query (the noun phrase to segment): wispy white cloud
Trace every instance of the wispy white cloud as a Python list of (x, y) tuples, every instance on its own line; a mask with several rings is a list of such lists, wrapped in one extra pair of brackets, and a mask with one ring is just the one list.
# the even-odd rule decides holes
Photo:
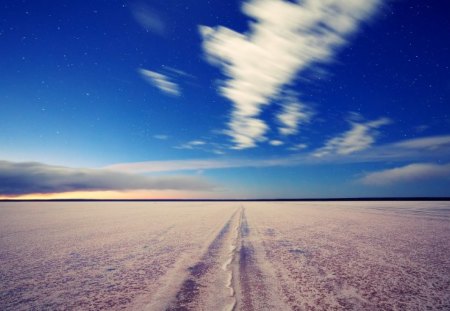
[(269, 141), (269, 144), (273, 146), (279, 146), (284, 144), (284, 142), (279, 140), (273, 140)]
[(176, 149), (195, 149), (199, 147), (203, 146), (207, 144), (205, 141), (199, 140), (195, 140), (173, 147)]
[(218, 155), (223, 155), (227, 152), (224, 151), (230, 148), (229, 147), (225, 145), (215, 142), (210, 141), (206, 138), (205, 140), (199, 139), (193, 140), (174, 146), (173, 148), (177, 149), (186, 150), (199, 150), (208, 153), (210, 153)]
[(166, 23), (163, 19), (160, 12), (153, 8), (147, 5), (142, 3), (138, 3), (131, 6), (131, 11), (135, 19), (140, 25), (142, 27), (147, 31), (157, 35), (164, 36), (166, 35), (167, 31)]
[(313, 155), (317, 157), (322, 157), (329, 154), (333, 154), (346, 155), (369, 148), (373, 145), (378, 134), (378, 128), (384, 125), (391, 123), (390, 119), (386, 118), (381, 118), (376, 120), (363, 123), (355, 121), (351, 121), (351, 129), (327, 141), (324, 146), (315, 151)]
[(289, 166), (294, 164), (299, 164), (301, 160), (293, 158), (276, 158), (272, 159), (202, 159), (184, 160), (162, 161), (152, 161), (128, 163), (120, 163), (108, 166), (107, 169), (123, 172), (134, 173), (151, 173), (158, 172), (181, 171), (191, 171), (217, 169), (251, 167)]
[(395, 146), (404, 148), (413, 149), (422, 148), (431, 149), (433, 150), (442, 147), (446, 147), (444, 146), (450, 147), (450, 135), (444, 135), (442, 136), (435, 136), (420, 138), (411, 139), (400, 142), (395, 144)]
[(155, 139), (162, 140), (166, 140), (170, 137), (168, 135), (162, 134), (158, 134), (153, 136)]
[(235, 145), (231, 149), (244, 149), (249, 148), (256, 147), (258, 142), (266, 141), (267, 139), (264, 135), (268, 129), (267, 124), (263, 120), (253, 117), (245, 117), (237, 115), (234, 115), (228, 124), (230, 129), (223, 132), (232, 137)]
[(296, 144), (288, 148), (288, 150), (296, 151), (305, 149), (309, 146), (308, 145), (303, 143), (298, 143), (300, 144)]
[(226, 153), (222, 150), (218, 149), (214, 149), (213, 148), (212, 153), (219, 155), (223, 155)]
[(450, 163), (446, 164), (418, 163), (413, 163), (405, 166), (369, 173), (360, 180), (363, 184), (381, 186), (399, 183), (412, 182), (431, 179), (444, 178), (450, 179)]
[(313, 114), (312, 110), (306, 105), (299, 102), (293, 97), (289, 96), (283, 104), (282, 102), (282, 108), (281, 112), (277, 115), (277, 119), (281, 125), (279, 128), (279, 132), (283, 135), (290, 135), (297, 134), (301, 125), (310, 121)]
[[(337, 49), (346, 43), (349, 36), (356, 31), (361, 21), (368, 18), (376, 9), (382, 0), (355, 0), (351, 1), (333, 0), (305, 0), (296, 2), (275, 0), (252, 0), (243, 4), (242, 12), (252, 19), (248, 32), (241, 34), (223, 26), (214, 27), (200, 26), (200, 31), (203, 38), (203, 48), (210, 62), (222, 68), (227, 78), (219, 89), (220, 93), (234, 104), (228, 125), (229, 129), (226, 133), (232, 137), (236, 149), (241, 149), (255, 147), (258, 142), (264, 141), (268, 126), (259, 116), (264, 105), (269, 105), (271, 101), (285, 87), (291, 84), (298, 74), (318, 63), (331, 61), (336, 53)], [(285, 132), (293, 131), (288, 128)], [(289, 124), (294, 124), (289, 120)]]
[[(450, 147), (441, 146), (436, 149), (424, 148), (419, 147), (414, 149), (403, 147), (405, 142), (414, 141), (416, 140), (407, 140), (373, 147), (355, 154), (336, 154), (331, 157), (317, 157), (308, 152), (304, 151), (291, 156), (272, 158), (215, 158), (197, 159), (154, 161), (123, 163), (119, 163), (108, 166), (107, 169), (123, 172), (134, 173), (143, 173), (166, 172), (189, 171), (234, 168), (267, 167), (276, 167), (281, 166), (286, 167), (302, 165), (318, 165), (326, 163), (348, 163), (371, 162), (383, 162), (387, 160), (391, 162), (403, 162), (407, 160), (414, 161), (419, 158), (422, 161), (434, 161), (437, 157), (440, 159), (450, 159)], [(308, 146), (301, 144), (292, 146), (297, 150), (306, 149)], [(439, 141), (438, 137), (419, 138), (418, 141), (424, 139)]]
[(183, 77), (191, 79), (195, 79), (195, 76), (184, 71), (179, 69), (168, 66), (164, 66), (164, 69), (171, 72), (175, 75), (181, 77)]
[(140, 68), (139, 72), (145, 80), (151, 84), (167, 94), (177, 96), (181, 95), (180, 89), (178, 85), (175, 82), (171, 81), (170, 77), (166, 75), (157, 72), (144, 69)]
[(419, 138), (409, 139), (396, 142), (379, 145), (374, 145), (369, 148), (354, 153), (346, 154), (331, 153), (327, 155), (323, 155), (319, 157), (316, 155), (317, 151), (313, 153), (309, 161), (316, 163), (336, 163), (387, 162), (385, 161), (395, 162), (399, 161), (402, 162), (406, 161), (417, 162), (450, 160), (450, 144), (443, 143), (450, 135), (434, 136)]

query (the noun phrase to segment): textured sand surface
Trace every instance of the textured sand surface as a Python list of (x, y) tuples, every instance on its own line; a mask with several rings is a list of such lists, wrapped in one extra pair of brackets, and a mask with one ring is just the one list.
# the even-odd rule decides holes
[(157, 202), (123, 203), (119, 202), (43, 203), (0, 203), (0, 310), (234, 310), (450, 310), (450, 202), (201, 202), (165, 203)]

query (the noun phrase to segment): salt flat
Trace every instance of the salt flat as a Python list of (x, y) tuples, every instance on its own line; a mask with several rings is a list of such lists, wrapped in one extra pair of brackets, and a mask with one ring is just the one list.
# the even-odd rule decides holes
[(450, 202), (138, 202), (103, 202), (63, 203), (59, 202), (0, 203), (0, 310), (97, 310), (101, 309), (114, 310), (450, 310)]

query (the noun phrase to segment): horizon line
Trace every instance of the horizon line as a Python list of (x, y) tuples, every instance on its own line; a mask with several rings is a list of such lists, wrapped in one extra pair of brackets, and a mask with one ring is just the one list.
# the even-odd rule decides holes
[(0, 199), (0, 202), (237, 202), (241, 201), (248, 202), (260, 202), (281, 201), (292, 202), (337, 201), (450, 201), (450, 197), (427, 197), (422, 196), (418, 197), (345, 197), (315, 198), (268, 198), (258, 199), (254, 198), (240, 199), (204, 199), (200, 198), (192, 199), (88, 199), (90, 198), (82, 199), (73, 199), (69, 198), (65, 199)]

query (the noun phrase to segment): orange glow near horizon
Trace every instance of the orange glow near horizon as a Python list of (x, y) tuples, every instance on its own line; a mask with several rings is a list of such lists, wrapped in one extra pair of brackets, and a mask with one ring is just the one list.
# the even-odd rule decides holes
[(41, 200), (64, 199), (105, 199), (103, 200), (112, 199), (123, 200), (130, 199), (179, 199), (212, 198), (211, 193), (205, 192), (187, 192), (172, 190), (159, 191), (143, 190), (137, 190), (135, 191), (83, 191), (59, 193), (41, 194), (29, 194), (14, 196), (0, 196), (0, 199), (5, 200), (12, 200), (16, 199), (21, 200)]

